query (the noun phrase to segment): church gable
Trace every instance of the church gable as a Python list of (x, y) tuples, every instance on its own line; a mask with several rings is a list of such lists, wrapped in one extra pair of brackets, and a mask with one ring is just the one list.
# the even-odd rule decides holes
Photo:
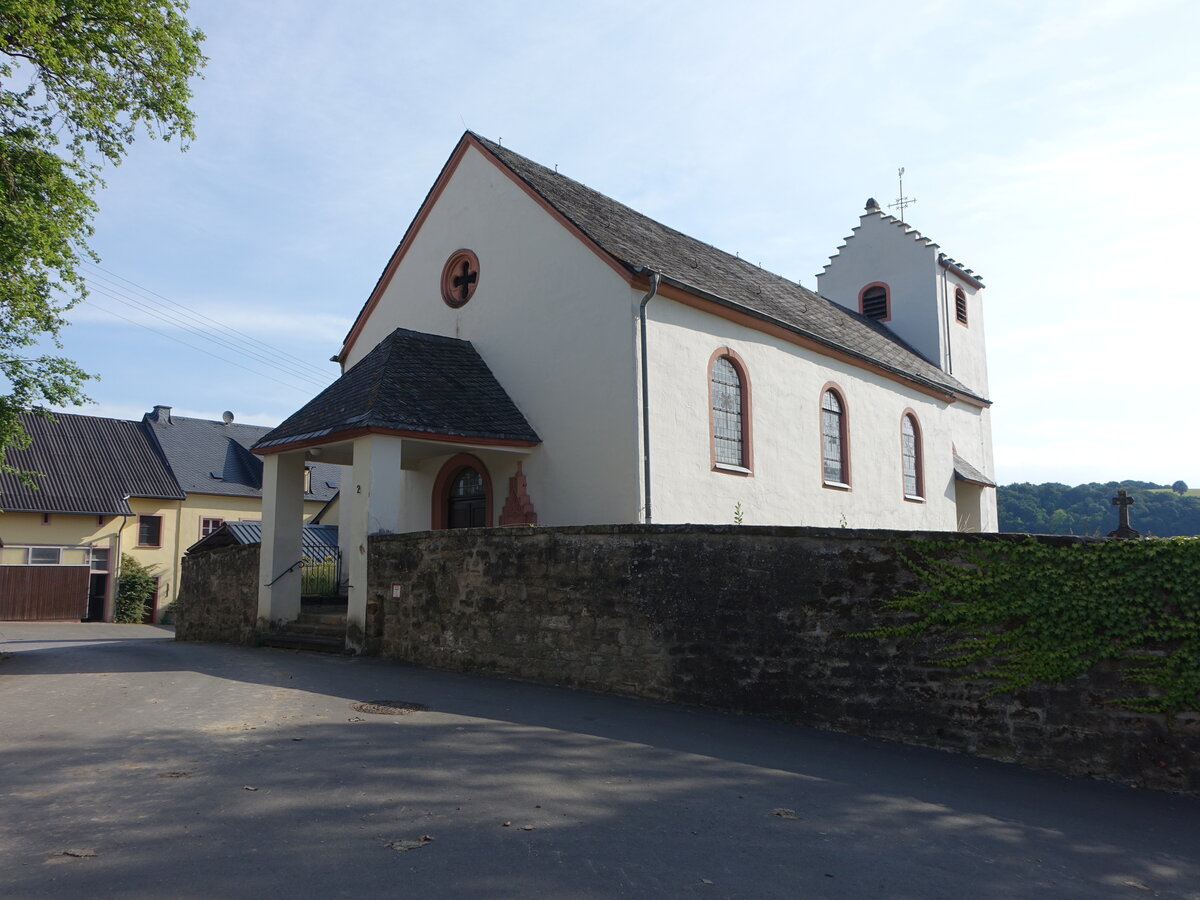
[[(987, 385), (978, 296), (984, 286), (980, 275), (943, 253), (938, 244), (895, 216), (884, 214), (874, 199), (869, 199), (860, 220), (817, 277), (819, 292), (840, 307), (880, 323), (943, 372), (961, 382), (976, 396), (986, 397)], [(969, 326), (974, 319), (978, 324), (974, 334), (951, 326)]]
[[(631, 274), (494, 155), (481, 139), (468, 132), (459, 142), (396, 249), (346, 337), (338, 361), (353, 365), (396, 326), (472, 339), (463, 329), (475, 326), (477, 331), (493, 331), (505, 315), (510, 319), (537, 312), (552, 315), (575, 295), (594, 293), (596, 279), (604, 280), (606, 291), (632, 280)], [(545, 302), (548, 284), (557, 295), (553, 307)], [(529, 300), (536, 299), (546, 308), (535, 310)]]

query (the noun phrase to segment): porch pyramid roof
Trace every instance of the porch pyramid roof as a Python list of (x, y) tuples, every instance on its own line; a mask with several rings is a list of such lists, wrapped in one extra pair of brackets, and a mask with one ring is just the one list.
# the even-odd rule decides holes
[(398, 328), (335, 382), (256, 443), (252, 449), (263, 454), (288, 445), (322, 443), (336, 436), (347, 437), (372, 431), (416, 436), (443, 437), (524, 445), (540, 444), (539, 437), (469, 341)]

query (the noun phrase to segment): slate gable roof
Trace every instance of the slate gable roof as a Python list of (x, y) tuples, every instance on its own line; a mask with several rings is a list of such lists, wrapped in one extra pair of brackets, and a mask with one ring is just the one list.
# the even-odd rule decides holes
[(955, 450), (953, 457), (954, 476), (956, 480), (988, 487), (996, 487), (995, 482), (990, 479), (978, 469), (962, 457)]
[[(251, 453), (249, 448), (272, 429), (267, 427), (177, 416), (158, 410), (143, 417), (143, 425), (167, 461), (184, 492), (260, 498), (262, 485), (263, 460)], [(338, 467), (320, 463), (312, 465), (311, 492), (305, 495), (307, 500), (326, 501), (335, 493), (340, 477)]]
[(31, 512), (100, 515), (130, 515), (132, 511), (126, 496), (179, 500), (185, 499), (183, 491), (164, 460), (137, 422), (55, 412), (51, 421), (30, 413), (23, 413), (20, 420), (33, 441), (27, 449), (9, 449), (5, 462), (16, 468), (44, 474), (35, 479), (38, 489), (31, 489), (12, 474), (0, 474), (0, 509), (9, 512)]
[(369, 428), (492, 440), (540, 443), (540, 439), (469, 341), (398, 328), (324, 391), (256, 443), (255, 450)]
[[(202, 552), (228, 546), (241, 546), (261, 543), (261, 522), (237, 522), (227, 521), (209, 535), (199, 540), (187, 549), (186, 553)], [(307, 524), (303, 526), (301, 543), (303, 556), (316, 560), (338, 556), (338, 526)]]
[(692, 289), (744, 309), (822, 343), (919, 382), (953, 392), (975, 397), (962, 383), (930, 362), (883, 324), (846, 309), (797, 284), (660, 223), (592, 189), (474, 133), (468, 133), (493, 156), (630, 273), (649, 268), (686, 289)]

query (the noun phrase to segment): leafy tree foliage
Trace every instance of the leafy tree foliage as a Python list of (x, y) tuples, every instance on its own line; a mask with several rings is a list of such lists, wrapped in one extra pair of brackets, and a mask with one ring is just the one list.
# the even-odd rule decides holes
[(89, 376), (68, 359), (30, 349), (46, 338), (57, 347), (64, 313), (86, 295), (78, 266), (81, 257), (95, 258), (87, 246), (103, 166), (119, 164), (141, 128), (155, 138), (188, 140), (193, 134), (189, 81), (205, 63), (199, 47), (204, 34), (187, 24), (185, 0), (1, 0), (0, 5), (0, 471), (14, 471), (4, 460), (8, 446), (27, 446), (29, 440), (18, 420), (22, 411), (85, 401), (81, 386)]
[(1001, 531), (1053, 534), (1106, 535), (1118, 526), (1118, 513), (1110, 502), (1118, 489), (1125, 489), (1136, 501), (1131, 510), (1131, 525), (1143, 534), (1163, 537), (1200, 535), (1200, 497), (1177, 493), (1173, 487), (1140, 481), (1123, 481), (1072, 486), (1055, 483), (1038, 484), (1020, 483), (998, 487), (999, 526)]
[(1181, 480), (1178, 480), (1171, 485), (1171, 489), (1178, 494), (1186, 494), (1189, 489), (1187, 483)]
[(155, 586), (152, 567), (145, 566), (129, 555), (122, 553), (121, 558), (121, 567), (114, 613), (114, 620), (119, 623), (138, 623), (142, 621), (146, 606), (154, 594)]

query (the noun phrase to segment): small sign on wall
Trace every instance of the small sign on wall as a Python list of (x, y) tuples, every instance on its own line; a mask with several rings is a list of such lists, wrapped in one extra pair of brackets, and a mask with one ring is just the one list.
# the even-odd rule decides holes
[(394, 599), (400, 599), (402, 595), (402, 584), (398, 583), (392, 583), (391, 590), (391, 597)]

